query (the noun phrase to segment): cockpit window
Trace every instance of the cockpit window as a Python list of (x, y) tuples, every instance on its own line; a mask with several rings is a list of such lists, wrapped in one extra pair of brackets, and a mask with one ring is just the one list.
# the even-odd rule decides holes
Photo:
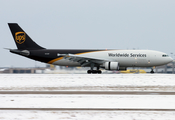
[(163, 53), (162, 57), (170, 57), (168, 55), (164, 54)]

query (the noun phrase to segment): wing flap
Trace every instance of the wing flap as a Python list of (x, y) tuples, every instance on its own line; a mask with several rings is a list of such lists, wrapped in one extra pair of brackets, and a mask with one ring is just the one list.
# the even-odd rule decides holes
[(96, 64), (101, 65), (105, 62), (109, 61), (109, 60), (92, 57), (89, 57), (80, 55), (68, 54), (61, 54), (59, 55), (64, 57), (64, 59), (69, 60), (71, 61), (81, 63), (79, 64), (83, 67), (90, 65), (91, 63), (95, 63)]

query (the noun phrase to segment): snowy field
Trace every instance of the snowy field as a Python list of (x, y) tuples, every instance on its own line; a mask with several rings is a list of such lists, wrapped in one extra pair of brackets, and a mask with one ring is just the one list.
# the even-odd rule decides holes
[[(141, 109), (157, 109), (157, 111), (150, 111), (146, 110), (140, 111), (119, 110), (99, 111), (85, 111), (87, 110), (82, 111), (78, 110), (74, 111), (46, 110), (45, 111), (39, 110), (0, 110), (0, 120), (11, 120), (15, 119), (20, 120), (54, 120), (56, 119), (67, 120), (117, 120), (115, 119), (122, 120), (175, 120), (175, 111), (168, 111), (164, 110), (158, 111), (158, 109), (175, 109), (175, 95), (105, 95), (100, 94), (98, 95), (83, 95), (79, 94), (75, 95), (65, 94), (46, 94), (42, 95), (38, 94), (0, 94), (0, 108), (100, 108)], [(109, 91), (158, 91), (175, 92), (175, 75), (167, 74), (103, 74), (99, 75), (77, 74), (0, 74), (0, 91), (66, 91)]]
[(145, 111), (134, 112), (132, 111), (99, 111), (72, 111), (74, 112), (66, 111), (0, 111), (0, 120), (174, 120), (175, 118), (175, 113), (173, 112), (167, 112)]
[(143, 108), (150, 109), (175, 109), (175, 95), (125, 95), (0, 95), (0, 108), (122, 108), (141, 109), (145, 109)]
[(86, 74), (21, 74), (0, 74), (0, 90), (39, 90), (37, 91), (44, 90), (56, 90), (54, 91), (63, 90), (101, 90), (105, 91), (107, 90), (132, 91), (130, 90), (139, 91), (175, 91), (175, 75), (169, 74), (99, 74), (101, 75), (95, 74), (90, 74), (92, 75)]

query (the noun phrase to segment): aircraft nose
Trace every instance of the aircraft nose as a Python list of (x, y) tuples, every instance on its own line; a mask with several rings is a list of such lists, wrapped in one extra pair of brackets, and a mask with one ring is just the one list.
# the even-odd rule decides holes
[(170, 57), (169, 60), (169, 62), (172, 62), (173, 60), (174, 59)]

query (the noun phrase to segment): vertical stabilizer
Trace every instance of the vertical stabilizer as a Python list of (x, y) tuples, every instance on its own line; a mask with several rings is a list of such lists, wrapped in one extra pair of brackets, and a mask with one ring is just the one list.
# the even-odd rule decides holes
[(44, 48), (40, 46), (32, 40), (22, 28), (16, 23), (8, 23), (10, 29), (15, 42), (18, 49), (21, 50), (33, 50), (40, 49), (44, 49)]

